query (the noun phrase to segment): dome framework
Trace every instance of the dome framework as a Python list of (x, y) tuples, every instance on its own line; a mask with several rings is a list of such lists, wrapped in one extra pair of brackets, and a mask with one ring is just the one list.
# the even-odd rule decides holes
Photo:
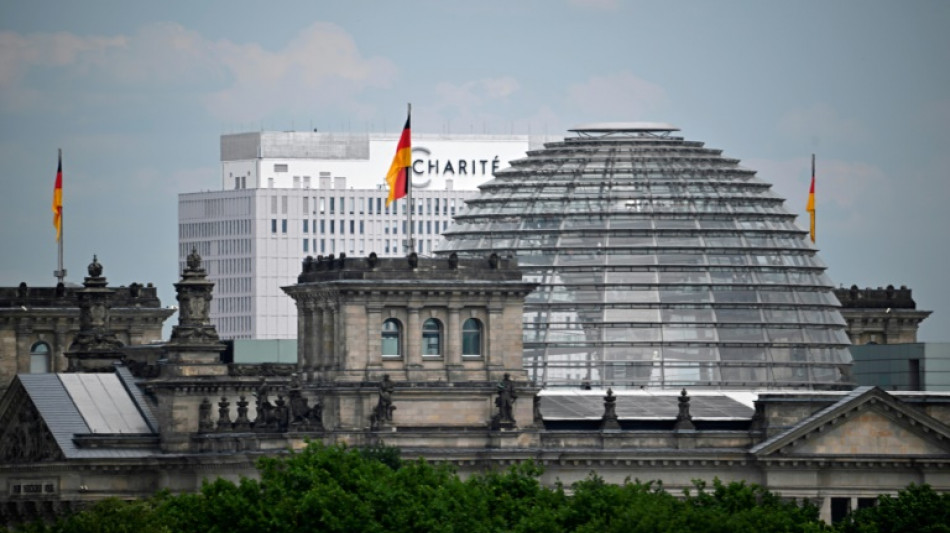
[(671, 134), (678, 129), (662, 123), (591, 124), (570, 130), (577, 135), (548, 144), (498, 172), (456, 219), (439, 254), (483, 255), (489, 250), (516, 257), (526, 280), (541, 284), (526, 300), (524, 318), (524, 362), (531, 378), (543, 386), (609, 386), (617, 388), (832, 389), (851, 388), (849, 343), (832, 285), (813, 245), (769, 185), (720, 151)]

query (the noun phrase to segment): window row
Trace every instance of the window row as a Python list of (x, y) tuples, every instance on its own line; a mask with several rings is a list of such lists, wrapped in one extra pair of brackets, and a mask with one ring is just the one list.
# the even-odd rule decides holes
[[(404, 355), (404, 328), (400, 321), (391, 317), (384, 321), (381, 332), (382, 346), (382, 357), (387, 358), (398, 358)], [(440, 320), (433, 318), (429, 318), (423, 323), (421, 337), (422, 356), (427, 357), (440, 357), (445, 353), (444, 334), (444, 326)], [(462, 325), (462, 337), (461, 356), (466, 357), (480, 357), (483, 353), (483, 325), (478, 319), (468, 318)]]
[[(405, 201), (391, 207), (385, 205), (385, 195), (376, 197), (333, 197), (313, 197), (303, 196), (302, 201), (303, 213), (338, 214), (365, 214), (374, 215), (407, 214), (408, 207)], [(464, 205), (464, 198), (412, 198), (412, 208), (414, 214), (454, 216), (457, 208)], [(282, 195), (279, 200), (276, 195), (271, 197), (271, 214), (278, 214), (278, 202), (280, 206), (280, 213), (288, 214), (288, 196)], [(269, 188), (273, 188), (272, 177)], [(299, 176), (294, 178), (299, 181)]]

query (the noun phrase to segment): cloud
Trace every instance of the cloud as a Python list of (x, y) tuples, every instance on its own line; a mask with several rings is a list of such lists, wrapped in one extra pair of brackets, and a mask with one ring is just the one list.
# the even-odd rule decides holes
[[(137, 100), (159, 92), (163, 94), (185, 93), (197, 98), (214, 117), (229, 121), (256, 120), (280, 111), (298, 112), (302, 108), (312, 109), (315, 105), (344, 108), (358, 114), (366, 109), (357, 104), (355, 95), (367, 88), (387, 88), (396, 76), (396, 68), (389, 59), (363, 56), (350, 35), (337, 25), (319, 22), (310, 25), (279, 50), (267, 50), (256, 44), (225, 40), (213, 41), (178, 24), (165, 22), (146, 25), (129, 35), (111, 36), (81, 36), (65, 33), (24, 35), (12, 32), (0, 32), (0, 109), (21, 111), (46, 105), (68, 84), (69, 98), (107, 105), (121, 95)], [(58, 82), (43, 86), (30, 78), (33, 73), (53, 74)]]
[(867, 140), (869, 136), (868, 129), (857, 120), (841, 117), (835, 109), (825, 104), (817, 104), (810, 107), (791, 110), (785, 113), (779, 120), (777, 126), (778, 132), (791, 138), (800, 139), (811, 139), (815, 145), (820, 145), (825, 142), (833, 143), (844, 142), (851, 144), (858, 144)]
[(436, 85), (435, 90), (438, 101), (437, 106), (442, 107), (470, 108), (480, 105), (488, 100), (505, 100), (520, 88), (518, 81), (511, 77), (500, 77), (467, 81), (459, 84), (447, 82), (441, 82)]
[(620, 0), (568, 0), (569, 4), (579, 8), (609, 11), (614, 11), (620, 8), (621, 3)]
[(593, 77), (583, 83), (573, 85), (568, 88), (568, 96), (570, 104), (576, 107), (592, 120), (607, 117), (625, 117), (629, 120), (649, 120), (667, 106), (669, 101), (666, 91), (658, 85), (639, 78), (627, 71), (613, 74)]
[[(325, 106), (343, 106), (360, 118), (366, 114), (366, 109), (358, 105), (353, 94), (372, 87), (381, 88), (389, 87), (396, 75), (396, 66), (386, 58), (366, 58), (361, 55), (352, 37), (339, 26), (318, 22), (307, 28), (280, 51), (270, 52), (255, 44), (238, 44), (227, 42), (217, 45), (216, 53), (234, 79), (231, 85), (211, 95), (208, 100), (209, 108), (221, 118), (253, 120), (268, 115), (278, 107), (311, 107), (317, 102)], [(247, 113), (248, 106), (257, 106), (256, 113)]]

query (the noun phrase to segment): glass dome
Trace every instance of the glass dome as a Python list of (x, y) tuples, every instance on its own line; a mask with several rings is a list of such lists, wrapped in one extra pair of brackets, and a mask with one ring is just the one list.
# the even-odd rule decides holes
[(671, 134), (678, 129), (662, 124), (595, 124), (571, 130), (575, 135), (533, 151), (495, 174), (449, 228), (440, 254), (483, 255), (489, 250), (517, 257), (525, 279), (540, 285), (526, 300), (524, 318), (524, 362), (531, 378), (544, 386), (609, 386), (617, 388), (830, 389), (851, 388), (849, 343), (832, 285), (814, 247), (769, 184), (718, 151)]

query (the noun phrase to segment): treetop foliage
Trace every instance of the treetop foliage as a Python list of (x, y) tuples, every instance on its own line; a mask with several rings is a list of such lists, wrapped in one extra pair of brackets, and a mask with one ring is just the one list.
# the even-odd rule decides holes
[[(361, 449), (312, 444), (302, 451), (258, 460), (260, 479), (242, 479), (237, 483), (220, 479), (205, 482), (199, 492), (174, 495), (164, 491), (149, 499), (133, 501), (108, 500), (52, 524), (30, 524), (21, 529), (32, 533), (299, 532), (438, 532), (442, 533), (547, 532), (637, 533), (642, 532), (817, 532), (834, 530), (819, 520), (815, 505), (785, 500), (754, 484), (697, 481), (679, 497), (669, 494), (658, 484), (634, 480), (615, 486), (594, 475), (569, 487), (543, 487), (538, 479), (543, 470), (529, 461), (502, 471), (491, 471), (462, 479), (449, 466), (401, 460), (397, 448), (378, 447)], [(950, 496), (936, 494), (927, 486), (913, 486), (894, 499), (883, 498), (876, 508), (855, 512), (854, 519), (838, 525), (841, 532), (878, 531), (878, 525), (888, 524), (886, 531), (946, 532)], [(910, 530), (911, 520), (918, 520)]]

